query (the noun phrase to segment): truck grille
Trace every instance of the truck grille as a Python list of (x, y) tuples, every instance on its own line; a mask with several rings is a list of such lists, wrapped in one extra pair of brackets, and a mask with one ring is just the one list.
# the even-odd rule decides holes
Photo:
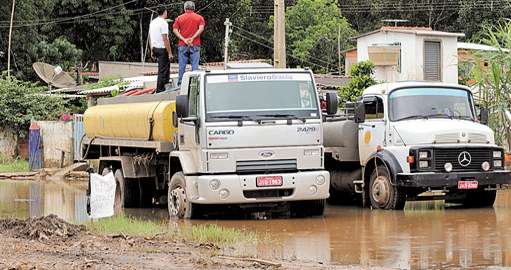
[[(492, 149), (484, 148), (455, 148), (451, 149), (447, 148), (437, 148), (433, 150), (434, 156), (435, 169), (443, 171), (445, 163), (450, 162), (453, 166), (453, 171), (478, 171), (482, 170), (481, 164), (486, 161), (490, 162), (492, 165)], [(464, 167), (458, 162), (458, 158), (460, 154), (465, 151), (471, 155), (471, 161), (468, 166)]]
[(257, 172), (264, 172), (287, 171), (297, 171), (297, 163), (296, 159), (281, 159), (279, 160), (259, 160), (241, 161), (237, 161), (236, 166), (236, 171), (240, 173)]

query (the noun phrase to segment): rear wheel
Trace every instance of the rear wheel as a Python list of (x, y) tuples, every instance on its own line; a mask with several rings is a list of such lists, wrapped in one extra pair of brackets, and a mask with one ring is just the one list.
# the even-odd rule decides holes
[(378, 166), (373, 172), (370, 177), (369, 190), (369, 197), (372, 207), (377, 209), (394, 210), (401, 210), (404, 208), (406, 201), (406, 195), (404, 191), (393, 185), (391, 181), (391, 177), (386, 167), (382, 166)]
[[(121, 214), (124, 207), (124, 183), (121, 171), (121, 176), (114, 174), (114, 177), (116, 182), (116, 186), (114, 200), (114, 214)], [(108, 168), (104, 168), (101, 175), (105, 176), (112, 171)]]
[(493, 206), (496, 199), (496, 190), (485, 190), (481, 189), (476, 191), (468, 192), (465, 194), (465, 198), (462, 202), (463, 206), (475, 208), (482, 207), (491, 207)]
[(298, 217), (316, 216), (320, 216), (324, 214), (325, 207), (326, 203), (326, 199), (322, 199), (320, 200), (303, 201), (293, 202), (291, 204), (290, 211), (291, 216)]
[(188, 219), (197, 217), (199, 214), (196, 208), (188, 199), (186, 192), (186, 187), (184, 174), (181, 172), (176, 172), (172, 177), (169, 183), (168, 194), (168, 208), (169, 214), (171, 218), (177, 218), (181, 219), (184, 218)]

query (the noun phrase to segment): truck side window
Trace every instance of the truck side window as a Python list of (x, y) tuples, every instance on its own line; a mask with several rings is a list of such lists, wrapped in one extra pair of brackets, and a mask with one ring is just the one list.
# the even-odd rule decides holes
[(200, 88), (200, 84), (199, 77), (195, 76), (190, 78), (189, 87), (189, 92), (188, 90), (189, 96), (189, 116), (198, 116), (199, 93)]
[(383, 100), (379, 97), (369, 97), (371, 98), (364, 99), (365, 107), (365, 115), (366, 119), (383, 119), (384, 117), (384, 109)]

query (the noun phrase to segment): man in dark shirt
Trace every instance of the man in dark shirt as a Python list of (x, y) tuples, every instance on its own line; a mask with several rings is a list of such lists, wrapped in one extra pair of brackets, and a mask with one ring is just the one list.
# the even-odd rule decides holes
[(185, 12), (176, 19), (173, 25), (173, 32), (179, 38), (178, 51), (179, 73), (178, 85), (180, 85), (187, 65), (189, 60), (193, 70), (197, 70), (199, 66), (201, 42), (200, 35), (203, 33), (205, 25), (205, 21), (203, 17), (194, 12), (195, 10), (195, 4), (191, 1), (187, 1), (184, 5)]

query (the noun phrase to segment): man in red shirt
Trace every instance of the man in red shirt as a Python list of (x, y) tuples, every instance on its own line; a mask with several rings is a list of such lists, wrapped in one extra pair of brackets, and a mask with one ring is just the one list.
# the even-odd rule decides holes
[(195, 10), (195, 4), (191, 1), (187, 1), (184, 5), (185, 12), (181, 15), (177, 17), (173, 25), (173, 32), (179, 38), (178, 51), (179, 73), (178, 85), (180, 85), (187, 65), (189, 60), (193, 70), (197, 70), (199, 66), (201, 42), (200, 35), (203, 33), (205, 25), (205, 21), (203, 17), (194, 12)]

